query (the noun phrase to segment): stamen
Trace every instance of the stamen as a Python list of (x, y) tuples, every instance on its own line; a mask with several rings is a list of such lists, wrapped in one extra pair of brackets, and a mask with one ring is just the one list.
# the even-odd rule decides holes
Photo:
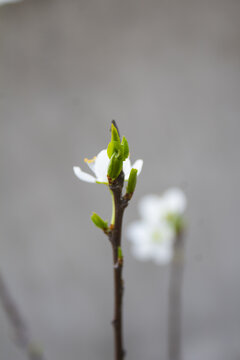
[(84, 162), (88, 163), (92, 163), (96, 160), (96, 156), (95, 155), (92, 159), (88, 159), (86, 158), (85, 157)]

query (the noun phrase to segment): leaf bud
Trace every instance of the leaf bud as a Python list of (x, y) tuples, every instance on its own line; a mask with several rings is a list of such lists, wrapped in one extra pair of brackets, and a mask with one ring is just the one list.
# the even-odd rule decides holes
[(112, 180), (116, 179), (119, 175), (122, 169), (123, 163), (122, 157), (121, 156), (116, 154), (117, 153), (113, 153), (113, 154), (111, 157), (108, 168), (108, 177)]
[(132, 168), (130, 173), (127, 186), (126, 193), (132, 196), (132, 195), (134, 192), (136, 186), (137, 178), (137, 174), (138, 170)]
[(92, 222), (98, 227), (102, 229), (103, 230), (107, 230), (108, 228), (108, 223), (103, 220), (97, 213), (93, 212), (92, 216), (91, 217)]
[(127, 159), (129, 155), (129, 146), (126, 138), (125, 137), (124, 135), (122, 139), (121, 145), (123, 160), (123, 161)]

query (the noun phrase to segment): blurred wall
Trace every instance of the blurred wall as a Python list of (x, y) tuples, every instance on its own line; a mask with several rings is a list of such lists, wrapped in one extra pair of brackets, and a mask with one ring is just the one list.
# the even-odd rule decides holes
[[(137, 202), (142, 195), (151, 192), (160, 193), (170, 186), (179, 186), (186, 192), (188, 199), (188, 224), (184, 292), (184, 310), (183, 333), (184, 360), (236, 360), (240, 358), (239, 333), (240, 329), (239, 242), (239, 172), (240, 50), (240, 2), (235, 0), (164, 0), (114, 0), (26, 0), (21, 3), (0, 7), (0, 146), (1, 186), (0, 267), (35, 337), (44, 348), (49, 360), (75, 360), (112, 359), (112, 274), (111, 251), (108, 241), (89, 221), (90, 211), (97, 211), (107, 218), (111, 211), (111, 200), (105, 186), (82, 183), (73, 176), (72, 166), (83, 164), (83, 157), (91, 157), (108, 144), (110, 120), (116, 118), (121, 131), (129, 140), (132, 160), (143, 158), (145, 162), (134, 199), (125, 213), (125, 225), (137, 217)], [(129, 359), (167, 360), (166, 344), (168, 267), (157, 267), (151, 263), (138, 263), (130, 254), (129, 244), (124, 241), (126, 290), (125, 295), (125, 342)], [(25, 359), (24, 354), (13, 345), (12, 333), (2, 308), (0, 308), (0, 336), (1, 360)]]

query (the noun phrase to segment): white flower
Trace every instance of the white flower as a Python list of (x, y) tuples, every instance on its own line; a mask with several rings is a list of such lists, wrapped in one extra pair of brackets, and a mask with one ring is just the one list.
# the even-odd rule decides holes
[(0, 0), (0, 6), (3, 5), (10, 3), (14, 3), (22, 1), (20, 0)]
[(139, 204), (139, 209), (142, 219), (131, 224), (129, 226), (127, 230), (127, 235), (132, 244), (132, 252), (135, 257), (142, 260), (146, 260), (151, 259), (159, 264), (166, 264), (170, 262), (173, 256), (173, 247), (176, 234), (176, 229), (173, 224), (169, 219), (169, 216), (174, 217), (181, 217), (186, 209), (186, 198), (184, 193), (179, 189), (173, 188), (166, 191), (162, 196), (153, 195), (147, 195), (143, 197)]
[(142, 221), (136, 221), (129, 225), (127, 229), (127, 235), (129, 239), (132, 243), (132, 252), (135, 257), (140, 260), (148, 260), (152, 259), (155, 263), (160, 264), (166, 264), (170, 262), (172, 258), (173, 254), (174, 232), (172, 228), (168, 226), (165, 222), (154, 223), (150, 223)]
[[(107, 149), (105, 149), (101, 151), (100, 150), (99, 154), (92, 159), (83, 159), (87, 164), (94, 174), (95, 176), (89, 174), (81, 170), (81, 168), (77, 166), (73, 167), (74, 174), (81, 180), (92, 183), (101, 183), (108, 184), (107, 173), (110, 160), (107, 154)], [(134, 168), (138, 170), (138, 176), (142, 170), (143, 160), (137, 160), (132, 167), (129, 157), (123, 163), (123, 171), (125, 176), (125, 180), (128, 180), (130, 173), (131, 169)]]
[(140, 214), (142, 218), (150, 222), (157, 222), (166, 220), (169, 215), (174, 215), (181, 216), (184, 212), (186, 208), (186, 198), (184, 193), (180, 189), (176, 188), (172, 188), (164, 192), (162, 196), (154, 195), (147, 195), (142, 198), (139, 204), (139, 208)]

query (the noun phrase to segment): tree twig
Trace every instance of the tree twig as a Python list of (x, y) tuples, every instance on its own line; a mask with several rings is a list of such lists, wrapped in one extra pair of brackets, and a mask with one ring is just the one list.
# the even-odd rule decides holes
[(32, 340), (28, 329), (26, 324), (17, 307), (15, 302), (12, 298), (10, 294), (6, 284), (3, 279), (2, 275), (0, 273), (0, 299), (5, 312), (14, 330), (17, 344), (20, 347), (25, 351), (27, 355), (29, 360), (45, 360), (45, 359), (41, 350)]
[(115, 217), (115, 222), (112, 228), (109, 233), (109, 239), (112, 245), (113, 255), (114, 279), (114, 318), (112, 322), (114, 330), (115, 357), (115, 360), (122, 360), (125, 355), (125, 351), (123, 345), (122, 305), (123, 292), (124, 288), (122, 276), (123, 258), (119, 256), (119, 248), (121, 248), (121, 237), (122, 223), (124, 211), (127, 205), (129, 200), (126, 196), (122, 198), (122, 192), (124, 180), (124, 175), (122, 171), (118, 178), (113, 182), (108, 185), (113, 194), (114, 199)]
[(176, 240), (174, 246), (174, 257), (171, 263), (170, 270), (169, 298), (168, 321), (168, 346), (169, 360), (182, 360), (181, 347), (181, 324), (182, 302), (182, 289), (183, 281), (184, 259), (184, 243), (183, 232), (179, 232), (176, 237)]

